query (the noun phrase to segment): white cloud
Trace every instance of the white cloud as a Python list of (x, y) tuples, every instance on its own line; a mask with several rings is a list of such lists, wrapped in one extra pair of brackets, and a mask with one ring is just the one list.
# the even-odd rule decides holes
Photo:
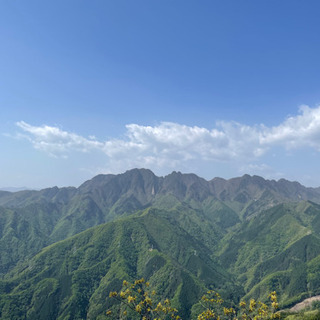
[(25, 137), (32, 143), (35, 148), (57, 156), (65, 156), (72, 151), (87, 152), (98, 150), (104, 153), (108, 158), (110, 162), (114, 162), (116, 166), (173, 167), (188, 161), (234, 161), (246, 163), (259, 158), (269, 150), (276, 146), (288, 149), (295, 149), (307, 146), (320, 152), (320, 107), (314, 108), (304, 106), (299, 109), (299, 114), (288, 118), (277, 126), (273, 127), (267, 127), (263, 125), (249, 126), (234, 122), (219, 122), (214, 129), (201, 128), (196, 126), (192, 127), (175, 123), (163, 122), (156, 126), (143, 126), (136, 124), (130, 124), (126, 126), (126, 139), (113, 139), (105, 141), (100, 141), (94, 136), (86, 138), (74, 133), (67, 132), (57, 127), (45, 125), (41, 126), (33, 126), (22, 121), (18, 122), (17, 126), (23, 131)]
[(33, 144), (34, 148), (44, 151), (54, 156), (58, 156), (60, 155), (65, 156), (68, 152), (72, 151), (89, 152), (90, 150), (103, 147), (103, 143), (98, 142), (97, 140), (93, 140), (92, 137), (88, 139), (76, 134), (67, 132), (62, 130), (58, 128), (45, 125), (36, 127), (29, 124), (23, 121), (20, 121), (15, 124), (24, 131), (24, 135), (22, 137), (26, 138)]
[(320, 107), (314, 108), (310, 108), (307, 106), (301, 106), (299, 110), (300, 115), (287, 118), (283, 123), (276, 127), (270, 128), (265, 128), (260, 140), (260, 145), (281, 145), (289, 149), (293, 149), (301, 147), (308, 146), (320, 151)]

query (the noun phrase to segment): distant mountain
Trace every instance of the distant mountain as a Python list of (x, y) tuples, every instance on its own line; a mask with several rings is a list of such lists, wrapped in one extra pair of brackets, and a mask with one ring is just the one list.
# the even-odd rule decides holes
[[(81, 185), (79, 188), (49, 188), (38, 191), (27, 190), (13, 193), (0, 191), (0, 205), (6, 207), (22, 207), (28, 204), (42, 201), (65, 204), (67, 205), (76, 198), (89, 197), (103, 209), (110, 209), (110, 213), (115, 215), (128, 214), (127, 209), (134, 211), (137, 207), (141, 208), (154, 203), (163, 196), (171, 195), (179, 201), (192, 201), (201, 202), (211, 197), (215, 199), (230, 203), (238, 213), (247, 214), (254, 210), (251, 206), (263, 208), (287, 201), (294, 201), (309, 200), (320, 204), (320, 188), (307, 188), (296, 182), (292, 182), (282, 179), (278, 181), (272, 180), (266, 180), (260, 177), (246, 175), (228, 180), (217, 178), (207, 181), (193, 174), (182, 174), (178, 172), (174, 172), (164, 177), (157, 177), (148, 169), (133, 169), (122, 174), (116, 175), (99, 175)], [(123, 203), (128, 204), (128, 208), (123, 209)]]
[(26, 190), (31, 190), (31, 188), (23, 187), (0, 187), (0, 191), (16, 192)]
[(246, 175), (228, 180), (217, 178), (207, 181), (193, 174), (172, 173), (164, 177), (157, 177), (148, 169), (134, 169), (119, 175), (99, 175), (84, 183), (78, 188), (49, 188), (38, 191), (27, 190), (16, 192), (0, 191), (0, 277), (0, 319), (9, 319), (15, 310), (13, 319), (104, 319), (102, 315), (109, 302), (105, 300), (108, 290), (117, 289), (124, 278), (132, 279), (143, 276), (148, 279), (159, 294), (171, 297), (182, 311), (185, 319), (191, 318), (191, 310), (205, 289), (216, 288), (228, 299), (236, 300), (245, 295), (265, 298), (268, 292), (276, 289), (280, 294), (280, 300), (283, 306), (292, 304), (310, 295), (320, 293), (320, 188), (306, 188), (297, 182), (266, 180), (260, 177)]
[[(79, 188), (49, 188), (38, 191), (27, 190), (13, 193), (0, 191), (0, 205), (5, 213), (1, 215), (0, 234), (0, 242), (15, 242), (14, 248), (7, 248), (0, 259), (0, 273), (6, 272), (18, 262), (20, 258), (25, 258), (33, 255), (42, 247), (76, 234), (89, 228), (136, 212), (151, 206), (162, 209), (170, 209), (181, 203), (201, 212), (209, 219), (215, 219), (221, 230), (217, 231), (219, 235), (225, 232), (222, 227), (229, 227), (243, 219), (247, 219), (272, 206), (289, 201), (310, 200), (320, 204), (320, 189), (307, 188), (296, 182), (267, 180), (260, 177), (245, 175), (243, 177), (226, 180), (219, 178), (207, 181), (193, 174), (182, 174), (176, 171), (165, 177), (156, 177), (150, 170), (142, 169), (134, 169), (119, 175), (99, 175), (81, 185)], [(30, 233), (34, 244), (30, 248), (17, 253), (20, 249), (26, 247), (26, 243), (30, 243)]]

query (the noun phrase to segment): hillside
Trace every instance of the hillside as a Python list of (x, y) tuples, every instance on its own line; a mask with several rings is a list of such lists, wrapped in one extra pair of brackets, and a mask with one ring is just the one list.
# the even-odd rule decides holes
[(99, 175), (84, 183), (78, 188), (50, 188), (38, 191), (0, 192), (0, 271), (2, 279), (0, 283), (0, 310), (2, 319), (104, 319), (103, 313), (109, 305), (106, 299), (108, 291), (118, 289), (123, 279), (134, 279), (142, 276), (149, 280), (160, 296), (169, 296), (182, 312), (185, 320), (189, 318), (191, 310), (205, 289), (219, 290), (225, 298), (235, 302), (242, 296), (265, 299), (268, 292), (278, 290), (281, 306), (288, 306), (320, 292), (320, 189), (302, 187), (298, 182), (266, 180), (260, 177), (247, 175), (229, 180), (218, 178), (208, 181), (191, 174), (173, 173), (165, 177), (157, 177), (148, 169), (134, 169), (119, 175)]
[(44, 249), (20, 269), (16, 269), (9, 280), (0, 282), (2, 292), (0, 308), (1, 319), (9, 319), (13, 317), (32, 319), (64, 319), (68, 315), (72, 314), (74, 319), (96, 319), (104, 314), (110, 302), (106, 302), (106, 292), (120, 288), (123, 279), (133, 279), (143, 276), (149, 280), (160, 296), (164, 296), (172, 298), (180, 309), (184, 310), (186, 319), (191, 308), (199, 299), (204, 288), (217, 288), (228, 297), (244, 294), (240, 288), (236, 288), (232, 280), (232, 276), (213, 259), (211, 250), (198, 241), (172, 220), (168, 219), (167, 212), (158, 211), (154, 209), (148, 209), (140, 214), (90, 229), (71, 238), (58, 243)]

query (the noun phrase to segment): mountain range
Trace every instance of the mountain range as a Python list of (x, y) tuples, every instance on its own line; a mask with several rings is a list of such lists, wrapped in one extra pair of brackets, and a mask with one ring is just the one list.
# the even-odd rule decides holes
[(253, 297), (265, 300), (270, 291), (277, 290), (282, 308), (288, 307), (310, 296), (320, 294), (320, 188), (307, 188), (297, 182), (268, 180), (255, 176), (246, 175), (228, 180), (217, 178), (207, 181), (193, 174), (172, 173), (164, 177), (157, 177), (148, 169), (134, 169), (118, 175), (99, 175), (75, 188), (49, 188), (38, 191), (27, 190), (16, 192), (0, 191), (0, 319), (106, 319), (107, 308), (115, 308), (114, 301), (107, 299), (109, 291), (119, 290), (124, 279), (130, 280), (145, 277), (158, 294), (157, 298), (168, 297), (180, 311), (183, 319), (193, 319), (197, 311), (199, 298), (207, 289), (218, 290), (226, 300), (235, 303), (240, 299)]

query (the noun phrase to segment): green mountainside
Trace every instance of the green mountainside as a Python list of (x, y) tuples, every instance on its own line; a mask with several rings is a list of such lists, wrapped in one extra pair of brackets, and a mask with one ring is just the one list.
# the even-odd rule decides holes
[(10, 319), (14, 316), (18, 318), (37, 319), (96, 319), (104, 314), (111, 302), (106, 301), (107, 292), (121, 288), (122, 280), (143, 277), (147, 278), (160, 295), (172, 298), (180, 309), (184, 310), (184, 317), (187, 318), (191, 308), (199, 299), (203, 290), (207, 287), (217, 288), (228, 296), (233, 296), (237, 291), (239, 296), (243, 294), (241, 288), (234, 285), (232, 277), (212, 256), (211, 250), (195, 239), (174, 221), (168, 219), (166, 212), (160, 212), (155, 209), (148, 209), (139, 215), (134, 216), (92, 228), (66, 240), (59, 242), (44, 249), (20, 269), (16, 269), (11, 275), (10, 279), (0, 282), (1, 288), (4, 292), (1, 302), (1, 319)]
[(243, 286), (249, 297), (265, 298), (269, 291), (276, 290), (281, 296), (281, 301), (287, 306), (305, 297), (320, 293), (316, 267), (313, 271), (308, 265), (314, 266), (320, 254), (320, 206), (311, 202), (304, 201), (296, 204), (281, 204), (267, 210), (244, 224), (236, 231), (227, 235), (221, 242), (222, 249), (219, 256), (222, 264), (228, 268), (229, 272), (238, 275), (238, 280)]
[(287, 307), (307, 297), (320, 293), (320, 189), (302, 187), (298, 182), (266, 180), (260, 177), (247, 175), (229, 180), (218, 178), (208, 181), (191, 174), (173, 173), (165, 177), (157, 177), (148, 169), (134, 169), (119, 175), (99, 175), (76, 188), (50, 188), (39, 191), (0, 192), (0, 319), (106, 319), (105, 312), (114, 302), (107, 299), (110, 290), (119, 290), (124, 279), (131, 280), (143, 277), (147, 279), (160, 297), (169, 297), (181, 312), (182, 319), (190, 319), (199, 299), (206, 289), (218, 290), (226, 300), (236, 303), (241, 297), (265, 299), (270, 291), (277, 290), (281, 307)]

